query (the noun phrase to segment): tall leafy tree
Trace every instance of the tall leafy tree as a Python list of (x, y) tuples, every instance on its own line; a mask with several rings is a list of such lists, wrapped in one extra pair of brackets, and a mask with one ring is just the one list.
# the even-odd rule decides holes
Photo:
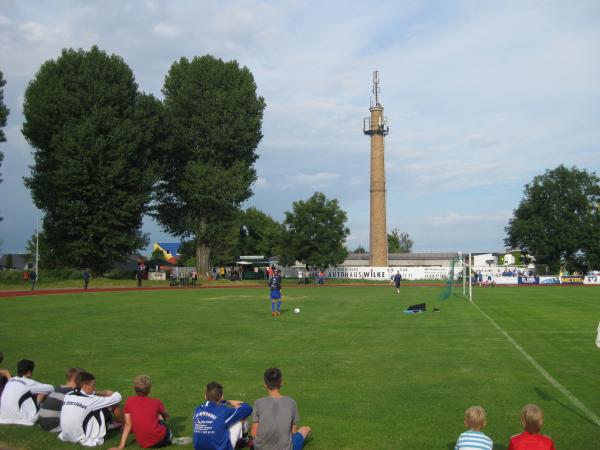
[(336, 199), (328, 200), (323, 193), (317, 192), (306, 201), (298, 201), (293, 203), (293, 210), (285, 212), (285, 220), (283, 224), (282, 243), (279, 255), (281, 264), (289, 265), (299, 261), (307, 265), (325, 267), (338, 264), (344, 261), (348, 253), (345, 247), (345, 241), (350, 232), (346, 225), (347, 215), (340, 207)]
[(163, 89), (165, 110), (170, 124), (170, 133), (163, 179), (157, 186), (155, 201), (155, 217), (167, 232), (183, 238), (191, 238), (196, 248), (196, 261), (199, 274), (209, 272), (209, 256), (222, 244), (224, 230), (229, 229), (242, 202), (251, 196), (251, 185), (256, 179), (254, 164), (257, 158), (256, 149), (262, 137), (261, 130), (265, 101), (256, 92), (256, 85), (249, 69), (239, 66), (236, 61), (225, 62), (210, 55), (189, 59), (182, 58), (172, 65), (166, 77)]
[(408, 233), (404, 232), (400, 232), (398, 228), (394, 228), (391, 233), (387, 234), (388, 240), (388, 253), (411, 253), (414, 242), (410, 237)]
[(600, 193), (599, 179), (595, 173), (561, 165), (533, 178), (531, 183), (525, 185), (524, 196), (505, 229), (507, 233), (505, 244), (519, 249), (527, 256), (532, 256), (537, 264), (547, 264), (552, 271), (558, 271), (561, 266), (571, 269), (592, 266), (597, 268), (600, 261), (600, 219), (599, 215)]
[(366, 254), (367, 252), (365, 248), (361, 245), (360, 245), (355, 249), (354, 249), (353, 253), (358, 254)]
[[(6, 136), (3, 129), (6, 125), (8, 115), (10, 111), (9, 110), (4, 103), (4, 91), (3, 87), (5, 86), (6, 82), (3, 77), (2, 71), (0, 71), (0, 143), (6, 142)], [(3, 152), (0, 151), (0, 167), (1, 167), (4, 156)], [(2, 182), (1, 173), (0, 175), (0, 183)], [(0, 217), (0, 221), (2, 221), (3, 217)]]
[(25, 92), (23, 134), (34, 149), (34, 163), (24, 184), (30, 189), (36, 206), (44, 211), (43, 228), (45, 240), (54, 259), (51, 265), (89, 267), (96, 273), (105, 271), (134, 251), (147, 245), (147, 238), (141, 231), (142, 221), (157, 174), (157, 149), (163, 138), (162, 104), (153, 97), (140, 93), (131, 70), (120, 56), (108, 54), (94, 46), (89, 51), (65, 49), (59, 58), (44, 62)]
[(281, 225), (270, 216), (254, 207), (251, 207), (240, 212), (239, 221), (239, 238), (237, 248), (238, 255), (261, 255), (267, 257), (273, 256), (277, 251), (277, 246), (280, 240), (281, 229)]

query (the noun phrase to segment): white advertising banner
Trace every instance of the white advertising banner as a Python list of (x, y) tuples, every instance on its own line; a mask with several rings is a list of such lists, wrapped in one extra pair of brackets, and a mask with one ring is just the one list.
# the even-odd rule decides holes
[(494, 279), (496, 285), (517, 285), (518, 283), (518, 277), (499, 276), (495, 276)]
[(584, 278), (584, 284), (589, 284), (596, 285), (600, 284), (600, 275), (586, 275)]
[(539, 284), (542, 285), (559, 285), (560, 283), (560, 277), (558, 276), (540, 276), (539, 279)]
[(403, 280), (447, 280), (450, 271), (450, 267), (381, 267), (359, 266), (352, 267), (348, 266), (333, 267), (327, 270), (327, 278), (338, 279), (354, 279), (377, 280), (390, 280), (393, 275), (398, 271), (401, 275)]

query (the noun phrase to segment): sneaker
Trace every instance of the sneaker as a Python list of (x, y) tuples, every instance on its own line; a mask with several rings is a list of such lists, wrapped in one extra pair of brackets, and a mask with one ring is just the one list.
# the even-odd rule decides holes
[(278, 310), (276, 313), (277, 316), (280, 316), (281, 314), (280, 310), (279, 312)]
[(184, 445), (191, 444), (193, 441), (192, 437), (176, 437), (171, 440), (172, 444), (179, 445)]
[(277, 313), (276, 312), (272, 312), (272, 316), (275, 317), (277, 316)]

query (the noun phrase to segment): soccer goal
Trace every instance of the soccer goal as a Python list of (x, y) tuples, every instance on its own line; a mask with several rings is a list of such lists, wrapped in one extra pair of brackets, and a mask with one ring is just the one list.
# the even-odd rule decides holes
[[(467, 267), (461, 253), (459, 252), (456, 257), (452, 258), (448, 275), (446, 285), (440, 295), (440, 299), (444, 300), (454, 296), (465, 298), (471, 301), (471, 295), (472, 291), (470, 283), (471, 277), (470, 266), (467, 274)], [(467, 291), (467, 279), (469, 285)]]

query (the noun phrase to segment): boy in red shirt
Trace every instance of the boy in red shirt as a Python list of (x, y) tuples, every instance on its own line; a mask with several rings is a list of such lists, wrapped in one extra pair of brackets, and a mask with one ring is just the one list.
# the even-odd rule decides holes
[(508, 450), (555, 450), (553, 441), (550, 437), (540, 434), (544, 419), (542, 410), (537, 405), (529, 404), (523, 407), (521, 414), (521, 423), (525, 431), (523, 433), (513, 436), (510, 440)]
[(148, 397), (151, 387), (151, 378), (145, 375), (139, 375), (134, 380), (134, 389), (137, 395), (128, 398), (124, 407), (125, 422), (119, 447), (113, 448), (109, 450), (123, 450), (127, 443), (127, 439), (130, 432), (134, 433), (138, 445), (143, 448), (158, 448), (170, 445), (172, 440), (172, 434), (170, 430), (164, 422), (170, 418), (162, 402), (158, 399)]

